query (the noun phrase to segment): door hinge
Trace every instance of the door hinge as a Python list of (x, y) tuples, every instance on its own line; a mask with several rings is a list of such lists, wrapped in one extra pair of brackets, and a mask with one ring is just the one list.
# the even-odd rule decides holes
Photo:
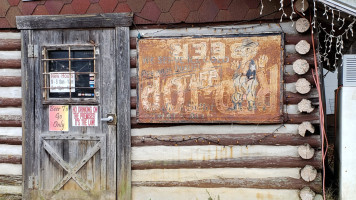
[(39, 181), (38, 180), (38, 176), (29, 176), (28, 184), (28, 188), (30, 189), (34, 189), (38, 188)]
[(29, 44), (28, 47), (28, 57), (31, 58), (37, 58), (38, 56), (38, 45), (33, 45)]

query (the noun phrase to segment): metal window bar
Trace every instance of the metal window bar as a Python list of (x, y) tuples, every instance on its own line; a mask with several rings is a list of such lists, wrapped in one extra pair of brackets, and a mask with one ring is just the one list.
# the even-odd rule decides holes
[[(43, 59), (41, 59), (43, 63), (43, 73), (42, 73), (44, 77), (44, 87), (41, 87), (45, 90), (43, 95), (45, 100), (47, 100), (49, 96), (49, 94), (48, 90), (53, 89), (69, 89), (69, 98), (71, 101), (72, 97), (72, 90), (73, 88), (84, 89), (93, 89), (95, 94), (96, 86), (96, 74), (97, 76), (96, 67), (96, 47), (95, 45), (67, 45), (69, 46), (61, 45), (57, 46), (62, 48), (59, 50), (64, 50), (64, 49), (68, 51), (68, 58), (54, 58), (52, 59), (48, 58), (48, 50), (45, 46), (43, 49)], [(50, 61), (68, 61), (68, 72), (55, 72), (58, 74), (69, 74), (69, 87), (48, 87), (49, 82), (49, 78), (47, 76), (51, 74), (48, 70), (49, 66), (48, 62)], [(94, 76), (94, 87), (72, 87), (72, 78), (71, 78), (74, 73), (74, 75), (83, 74), (93, 74)], [(89, 60), (87, 61), (93, 60), (93, 72), (73, 72), (71, 71), (72, 65), (71, 61), (79, 61), (81, 60)], [(88, 46), (92, 47), (93, 51), (93, 57), (83, 58), (73, 58), (72, 59), (71, 54), (73, 48), (70, 47), (74, 47), (74, 50), (88, 50)], [(50, 48), (55, 46), (49, 46)], [(80, 48), (83, 47), (85, 48)], [(95, 95), (94, 96), (95, 99)]]

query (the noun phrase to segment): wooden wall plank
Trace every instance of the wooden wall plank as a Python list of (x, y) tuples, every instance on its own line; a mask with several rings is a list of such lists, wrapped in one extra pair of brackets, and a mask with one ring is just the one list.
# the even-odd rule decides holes
[(24, 167), (20, 164), (1, 163), (0, 164), (0, 175), (22, 175), (22, 167)]
[(3, 185), (22, 185), (22, 176), (20, 175), (0, 175), (0, 184)]
[(22, 101), (22, 99), (20, 98), (1, 98), (0, 96), (0, 107), (21, 107)]
[(0, 37), (0, 51), (8, 51), (21, 50), (21, 41), (20, 37), (19, 39), (5, 39), (1, 38), (1, 35)]
[(0, 98), (21, 98), (22, 96), (21, 91), (21, 87), (0, 87)]
[(213, 199), (228, 199), (251, 200), (271, 199), (276, 200), (299, 200), (299, 190), (288, 190), (280, 189), (282, 190), (270, 189), (264, 189), (230, 188), (201, 188), (179, 187), (138, 187), (134, 186), (132, 190), (132, 199), (135, 200), (149, 199), (160, 200), (174, 199), (175, 200), (205, 200), (210, 198)]
[(32, 43), (32, 37), (33, 31), (29, 30), (22, 30), (21, 33), (21, 53), (22, 87), (22, 98), (23, 96), (22, 109), (23, 119), (22, 124), (23, 130), (22, 128), (23, 147), (23, 158), (22, 162), (23, 170), (22, 172), (23, 176), (23, 181), (24, 195), (29, 195), (29, 176), (35, 175), (34, 172), (35, 145), (34, 141), (35, 137), (34, 129), (35, 131), (34, 120), (35, 119), (34, 112), (34, 83), (35, 79), (34, 74), (35, 71), (34, 66), (34, 59), (27, 57), (28, 53), (27, 46)]
[(275, 157), (271, 156), (259, 157), (250, 156), (252, 157), (230, 158), (226, 159), (210, 160), (209, 161), (203, 160), (176, 160), (172, 161), (162, 160), (132, 160), (132, 169), (167, 169), (190, 168), (216, 168), (231, 167), (240, 168), (244, 167), (249, 168), (257, 168), (255, 167), (264, 168), (273, 168), (282, 167), (280, 168), (288, 167), (292, 168), (296, 167), (300, 168), (306, 165), (310, 165), (318, 169), (322, 169), (321, 152), (318, 152), (316, 156), (311, 159), (307, 160), (303, 159), (299, 157)]
[(43, 15), (35, 16), (16, 16), (16, 24), (18, 29), (51, 29), (82, 28), (106, 28), (111, 27), (113, 28), (119, 26), (131, 26), (132, 22), (132, 17), (133, 17), (132, 13), (104, 13), (100, 14), (96, 14), (76, 15), (53, 15), (41, 16)]
[[(22, 155), (0, 155), (0, 163), (4, 163), (17, 164), (21, 164), (22, 162)], [(0, 186), (2, 183), (0, 179), (0, 181)]]
[(130, 149), (131, 147), (130, 108), (130, 81), (129, 48), (129, 28), (125, 27), (116, 27), (116, 52), (117, 79), (117, 113), (118, 117), (117, 132), (117, 199), (127, 200), (131, 200), (131, 153)]
[(3, 76), (14, 76), (21, 77), (21, 69), (17, 69), (5, 68), (0, 68), (0, 75)]
[(22, 186), (10, 186), (0, 185), (0, 194), (18, 194), (18, 195), (22, 193)]
[[(299, 157), (298, 150), (298, 146), (282, 146), (260, 145), (244, 145), (242, 146), (238, 145), (230, 146), (208, 145), (201, 146), (200, 144), (196, 146), (156, 146), (132, 147), (132, 160), (177, 160), (194, 160), (227, 159), (231, 158), (254, 157), (264, 157), (268, 156), (283, 157)], [(164, 154), (161, 152), (165, 152)]]
[(6, 76), (2, 76), (0, 80), (0, 87), (12, 87), (21, 86), (21, 77), (16, 77)]
[(238, 178), (242, 179), (247, 178), (257, 179), (276, 178), (285, 178), (287, 177), (295, 179), (301, 179), (300, 172), (301, 168), (202, 168), (204, 169), (196, 168), (195, 169), (189, 168), (183, 169), (158, 169), (136, 170), (132, 170), (132, 182), (141, 182), (160, 181), (164, 182), (179, 181), (179, 182), (192, 181), (208, 179), (220, 179)]
[[(201, 145), (214, 145), (218, 144), (227, 146), (232, 145), (236, 145), (237, 141), (239, 145), (290, 145), (295, 146), (302, 145), (307, 143), (314, 147), (318, 148), (321, 144), (321, 140), (319, 135), (315, 135), (306, 137), (301, 137), (300, 135), (284, 133), (272, 133), (268, 134), (264, 133), (238, 134), (226, 134), (222, 135), (208, 134), (203, 134), (191, 135), (190, 136), (188, 132), (187, 135), (179, 135), (159, 136), (152, 134), (153, 135), (137, 136), (133, 136), (131, 139), (131, 143), (133, 147), (140, 146), (157, 146), (155, 145), (174, 146), (178, 145), (182, 146)], [(0, 141), (1, 143), (1, 136)]]
[(304, 187), (309, 187), (313, 190), (319, 193), (321, 192), (322, 185), (321, 184), (321, 176), (319, 173), (319, 177), (317, 181), (310, 182), (306, 182), (302, 179), (286, 178), (268, 178), (264, 179), (242, 178), (243, 179), (235, 178), (229, 178), (207, 179), (181, 182), (177, 181), (165, 182), (167, 181), (160, 181), (138, 182), (133, 182), (132, 185), (135, 186), (158, 187), (187, 187), (210, 188), (224, 187), (229, 188), (245, 188), (268, 189), (301, 189)]
[(0, 135), (0, 144), (6, 144), (17, 145), (21, 145), (22, 143), (22, 137), (20, 136), (12, 136)]
[(145, 128), (143, 129), (132, 129), (131, 136), (160, 135), (184, 135), (188, 134), (192, 135), (197, 134), (213, 134), (217, 135), (232, 134), (242, 134), (261, 133), (265, 134), (276, 133), (283, 133), (298, 134), (298, 125), (289, 124), (279, 125), (263, 125), (258, 126), (254, 125), (240, 125), (236, 124), (226, 125), (182, 125), (174, 127)]

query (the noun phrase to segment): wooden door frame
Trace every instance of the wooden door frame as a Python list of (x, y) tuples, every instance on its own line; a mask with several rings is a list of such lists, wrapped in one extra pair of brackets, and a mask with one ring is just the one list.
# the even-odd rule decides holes
[(35, 150), (35, 113), (34, 109), (35, 89), (35, 59), (33, 54), (34, 50), (29, 48), (33, 47), (32, 40), (33, 30), (64, 29), (76, 29), (80, 28), (84, 29), (97, 28), (114, 28), (116, 35), (115, 54), (115, 60), (117, 71), (117, 99), (116, 106), (118, 122), (117, 125), (116, 160), (117, 164), (117, 180), (116, 189), (117, 193), (116, 198), (122, 200), (131, 200), (131, 132), (130, 109), (130, 68), (129, 27), (132, 23), (133, 17), (132, 13), (110, 13), (106, 14), (74, 15), (25, 16), (16, 16), (17, 27), (21, 32), (21, 59), (22, 81), (22, 142), (23, 150), (22, 163), (23, 185), (23, 199), (28, 199), (31, 195), (32, 191), (36, 189), (38, 183), (36, 171), (36, 167), (33, 162), (37, 156)]

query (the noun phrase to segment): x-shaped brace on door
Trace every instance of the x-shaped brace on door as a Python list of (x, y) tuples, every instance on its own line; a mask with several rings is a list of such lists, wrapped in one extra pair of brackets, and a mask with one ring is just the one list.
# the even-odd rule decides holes
[(105, 138), (103, 138), (97, 142), (92, 148), (88, 150), (84, 157), (79, 161), (72, 167), (60, 157), (52, 147), (44, 140), (43, 141), (43, 146), (46, 151), (51, 155), (56, 162), (60, 164), (60, 165), (64, 170), (68, 172), (62, 179), (53, 189), (53, 190), (57, 191), (61, 189), (71, 178), (84, 190), (92, 190), (92, 187), (88, 185), (85, 181), (76, 174), (90, 159), (91, 157), (95, 155), (97, 151), (102, 147), (103, 141), (101, 141)]

